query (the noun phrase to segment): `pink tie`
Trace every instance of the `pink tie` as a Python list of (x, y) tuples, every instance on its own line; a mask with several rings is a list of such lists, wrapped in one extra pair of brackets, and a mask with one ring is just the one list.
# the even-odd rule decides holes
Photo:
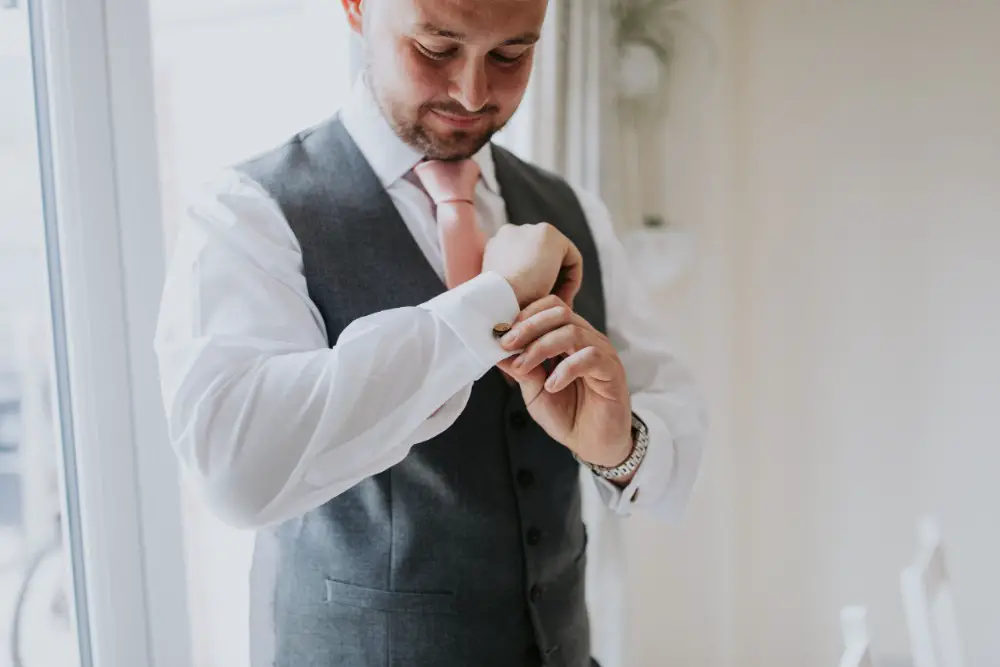
[(458, 161), (425, 161), (417, 165), (414, 170), (424, 188), (435, 204), (439, 238), (445, 269), (445, 284), (451, 289), (481, 274), (486, 237), (477, 225), (474, 203), (474, 191), (480, 175), (479, 167), (472, 159)]

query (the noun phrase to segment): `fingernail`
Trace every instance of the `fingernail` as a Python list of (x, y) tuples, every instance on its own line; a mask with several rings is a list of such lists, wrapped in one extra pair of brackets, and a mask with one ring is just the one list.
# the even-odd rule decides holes
[(558, 382), (558, 376), (554, 374), (554, 375), (549, 376), (545, 383), (545, 389), (550, 392), (554, 390)]
[(512, 368), (517, 369), (518, 369), (523, 366), (524, 362), (524, 357), (522, 356), (518, 356), (512, 364)]
[(511, 330), (501, 338), (501, 344), (505, 347), (512, 347), (516, 340), (518, 336), (516, 330)]

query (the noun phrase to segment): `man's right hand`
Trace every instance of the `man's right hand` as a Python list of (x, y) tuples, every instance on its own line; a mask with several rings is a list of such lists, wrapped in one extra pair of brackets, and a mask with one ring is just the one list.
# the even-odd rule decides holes
[(573, 243), (555, 227), (547, 223), (520, 225), (505, 224), (487, 244), (484, 255), (483, 271), (492, 271), (505, 278), (514, 290), (519, 306), (523, 308), (549, 294), (555, 294), (570, 306), (580, 287), (583, 273), (582, 256)]

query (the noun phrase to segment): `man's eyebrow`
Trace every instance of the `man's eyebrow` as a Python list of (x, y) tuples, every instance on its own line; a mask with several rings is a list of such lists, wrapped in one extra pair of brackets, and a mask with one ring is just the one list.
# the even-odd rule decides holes
[(535, 44), (540, 38), (539, 34), (534, 32), (528, 32), (504, 41), (502, 45), (528, 45)]
[[(468, 38), (463, 34), (455, 31), (444, 29), (429, 23), (425, 23), (418, 26), (418, 32), (448, 39), (463, 43), (467, 42)], [(528, 45), (536, 43), (539, 39), (538, 33), (532, 32), (527, 32), (504, 41), (501, 45)]]

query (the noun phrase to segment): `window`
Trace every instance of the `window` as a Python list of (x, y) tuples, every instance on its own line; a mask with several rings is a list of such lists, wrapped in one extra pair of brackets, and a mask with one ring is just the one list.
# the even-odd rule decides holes
[[(335, 114), (352, 86), (350, 36), (340, 3), (327, 0), (151, 0), (158, 144), (166, 244), (168, 254), (191, 193), (221, 169), (278, 145), (296, 133)], [(223, 667), (248, 665), (249, 570), (254, 533), (230, 529), (207, 513), (199, 500), (185, 489), (182, 493), (190, 625), (195, 667)]]
[(68, 409), (65, 365), (57, 354), (62, 304), (50, 289), (50, 277), (58, 279), (58, 260), (52, 250), (54, 228), (49, 226), (47, 243), (45, 188), (39, 146), (47, 146), (47, 128), (36, 108), (33, 45), (28, 10), (14, 6), (0, 9), (0, 96), (3, 112), (0, 116), (0, 253), (0, 665), (15, 667), (75, 666), (90, 663), (77, 632), (76, 617), (87, 618), (75, 609), (82, 586), (80, 551), (75, 546), (79, 526), (76, 517), (75, 481), (70, 431), (61, 420), (61, 413)]

